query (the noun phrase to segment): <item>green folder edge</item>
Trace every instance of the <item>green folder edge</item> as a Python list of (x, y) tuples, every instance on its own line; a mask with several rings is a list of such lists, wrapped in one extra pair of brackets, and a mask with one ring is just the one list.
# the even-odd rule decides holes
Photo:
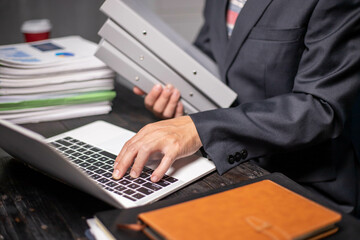
[(98, 91), (94, 92), (84, 93), (79, 95), (62, 98), (47, 99), (33, 100), (20, 102), (6, 103), (0, 103), (0, 112), (3, 111), (25, 109), (43, 107), (52, 106), (65, 105), (78, 104), (82, 104), (95, 102), (106, 101), (110, 101), (116, 97), (116, 91)]

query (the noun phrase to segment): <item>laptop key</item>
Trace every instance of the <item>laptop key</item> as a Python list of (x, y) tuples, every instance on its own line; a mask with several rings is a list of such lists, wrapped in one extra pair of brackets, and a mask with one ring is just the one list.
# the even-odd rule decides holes
[(124, 178), (131, 181), (135, 180), (137, 178), (133, 178), (129, 175), (126, 175)]
[(92, 155), (91, 156), (91, 157), (96, 158), (98, 158), (102, 156), (98, 154), (94, 154)]
[[(110, 165), (114, 165), (114, 162), (116, 161), (112, 160), (108, 160), (110, 161), (106, 161), (105, 163)], [(100, 158), (99, 160), (101, 160)]]
[(56, 141), (55, 142), (61, 145), (67, 146), (71, 146), (72, 144), (68, 142), (61, 139), (60, 139)]
[(73, 161), (73, 162), (77, 164), (79, 164), (83, 163), (83, 161), (78, 159)]
[(131, 183), (131, 182), (125, 179), (124, 179), (119, 182), (119, 183), (123, 185), (127, 185)]
[(54, 142), (52, 142), (51, 145), (56, 148), (60, 148), (61, 146), (61, 145)]
[(150, 176), (149, 174), (142, 172), (144, 173), (141, 173), (139, 177), (145, 179)]
[(144, 187), (141, 187), (137, 189), (137, 191), (146, 195), (149, 195), (153, 193), (153, 191), (149, 189)]
[(63, 152), (67, 150), (69, 148), (65, 147), (61, 147), (57, 149), (62, 152)]
[(102, 175), (103, 176), (109, 178), (113, 177), (112, 176), (112, 173), (107, 172)]
[(79, 159), (86, 160), (90, 158), (90, 157), (85, 155), (81, 155), (79, 158)]
[(137, 189), (136, 188), (140, 187), (140, 186), (134, 183), (131, 184), (126, 187), (133, 189)]
[(116, 159), (117, 155), (115, 155), (105, 151), (101, 151), (101, 152), (98, 153), (102, 155), (103, 155), (112, 159)]
[(88, 159), (87, 162), (89, 163), (93, 163), (97, 161), (96, 159), (90, 158), (92, 159)]
[(95, 152), (97, 152), (101, 151), (101, 149), (94, 147), (89, 150), (91, 150)]
[(99, 169), (93, 172), (100, 174), (106, 173), (105, 172), (105, 170), (101, 169)]
[(78, 165), (84, 168), (88, 167), (89, 165), (90, 167), (90, 164), (85, 162)]
[(71, 154), (72, 156), (77, 157), (81, 156), (81, 153), (74, 152), (76, 153)]
[(71, 154), (75, 152), (75, 151), (71, 149), (64, 152), (67, 154)]
[(117, 186), (117, 183), (113, 182), (108, 182), (106, 185), (110, 187), (114, 187)]
[(109, 160), (109, 158), (102, 156), (98, 157), (98, 160), (104, 162), (108, 160)]
[(88, 155), (92, 155), (94, 153), (91, 151), (86, 151), (84, 152), (83, 153), (83, 154)]
[(94, 166), (90, 166), (85, 169), (87, 169), (93, 171), (97, 170), (98, 168)]
[(142, 184), (146, 182), (146, 181), (140, 178), (138, 178), (135, 180), (133, 181), (138, 184)]
[(152, 183), (148, 182), (142, 185), (152, 190), (157, 191), (161, 189), (162, 189), (162, 187), (158, 185), (157, 185), (154, 183)]
[(100, 167), (103, 169), (108, 170), (113, 168), (113, 166), (108, 165), (104, 165)]
[(138, 193), (137, 193), (133, 195), (132, 196), (137, 199), (141, 199), (141, 198), (145, 197), (145, 195)]
[(179, 180), (177, 179), (172, 177), (168, 177), (163, 180), (165, 180), (169, 182), (173, 183)]
[(68, 137), (63, 138), (68, 141), (68, 140), (72, 140), (74, 138)]
[(163, 187), (169, 186), (171, 184), (169, 182), (162, 180), (159, 181), (155, 183)]
[(110, 181), (110, 180), (106, 178), (102, 178), (98, 180), (97, 181), (101, 183), (106, 183)]
[(90, 176), (94, 179), (95, 179), (95, 180), (100, 178), (101, 176), (97, 174), (94, 174)]
[(118, 186), (114, 188), (115, 190), (122, 191), (126, 189), (124, 186)]
[(124, 195), (122, 196), (133, 201), (136, 201), (136, 199), (129, 197), (131, 196)]
[(143, 172), (147, 172), (151, 170), (153, 170), (148, 167), (144, 166), (143, 168)]
[(131, 195), (135, 193), (136, 192), (130, 189), (127, 190), (122, 192), (125, 194), (130, 195)]
[(96, 161), (98, 162), (93, 163), (93, 165), (100, 167), (104, 165), (102, 162)]

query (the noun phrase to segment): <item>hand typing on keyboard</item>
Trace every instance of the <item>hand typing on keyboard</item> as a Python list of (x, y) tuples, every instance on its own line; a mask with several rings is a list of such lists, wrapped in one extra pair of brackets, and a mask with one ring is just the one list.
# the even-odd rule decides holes
[(144, 167), (142, 172), (138, 178), (132, 178), (129, 174), (128, 170), (122, 180), (114, 180), (112, 177), (113, 167), (116, 156), (108, 152), (71, 137), (64, 137), (63, 139), (59, 139), (51, 143), (55, 149), (64, 155), (69, 160), (87, 174), (96, 182), (105, 189), (116, 194), (135, 202), (141, 200), (145, 199), (154, 193), (163, 189), (178, 181), (176, 178), (166, 175), (159, 181), (156, 184), (151, 182), (150, 177), (153, 172), (151, 168)]
[(161, 121), (147, 125), (143, 128), (132, 138), (125, 144), (115, 161), (114, 166), (113, 178), (118, 179), (122, 178), (130, 167), (132, 165), (130, 176), (136, 179), (140, 175), (145, 164), (148, 160), (151, 154), (159, 152), (163, 154), (163, 157), (160, 164), (151, 175), (151, 181), (155, 182), (159, 181), (170, 167), (174, 161), (180, 158), (188, 156), (195, 153), (202, 145), (200, 138), (193, 122), (189, 116), (184, 116), (169, 120)]

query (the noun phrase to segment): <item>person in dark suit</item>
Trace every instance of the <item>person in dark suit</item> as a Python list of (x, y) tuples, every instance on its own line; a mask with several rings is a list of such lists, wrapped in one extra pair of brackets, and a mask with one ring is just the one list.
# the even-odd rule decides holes
[[(159, 117), (174, 118), (147, 125), (142, 129), (124, 146), (115, 162), (113, 177), (119, 179), (134, 162), (130, 175), (137, 177), (148, 158), (153, 152), (162, 152), (164, 156), (159, 166), (152, 174), (152, 181), (158, 181), (176, 159), (189, 155), (202, 148), (215, 164), (218, 172), (222, 174), (237, 165), (249, 160), (254, 161), (267, 170), (280, 172), (307, 187), (324, 195), (338, 204), (344, 212), (360, 215), (360, 179), (359, 159), (352, 143), (350, 118), (351, 108), (360, 88), (360, 0), (247, 0), (238, 16), (229, 38), (226, 23), (229, 2), (224, 0), (207, 0), (204, 12), (205, 22), (194, 44), (215, 61), (218, 65), (222, 80), (238, 94), (236, 102), (230, 109), (220, 109), (182, 116), (183, 106), (178, 101), (180, 93), (170, 85), (164, 88), (157, 86), (145, 97), (145, 105)], [(144, 93), (136, 87), (133, 91), (138, 94)]]

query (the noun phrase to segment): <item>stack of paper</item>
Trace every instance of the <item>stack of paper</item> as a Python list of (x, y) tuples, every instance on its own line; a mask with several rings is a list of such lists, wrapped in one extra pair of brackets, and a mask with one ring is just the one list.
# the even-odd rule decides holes
[(55, 120), (71, 118), (108, 113), (111, 109), (111, 100), (115, 97), (114, 86), (114, 72), (106, 67), (106, 65), (94, 56), (97, 45), (78, 36), (71, 36), (49, 40), (29, 43), (0, 46), (0, 118), (10, 120), (16, 123), (25, 123)]

